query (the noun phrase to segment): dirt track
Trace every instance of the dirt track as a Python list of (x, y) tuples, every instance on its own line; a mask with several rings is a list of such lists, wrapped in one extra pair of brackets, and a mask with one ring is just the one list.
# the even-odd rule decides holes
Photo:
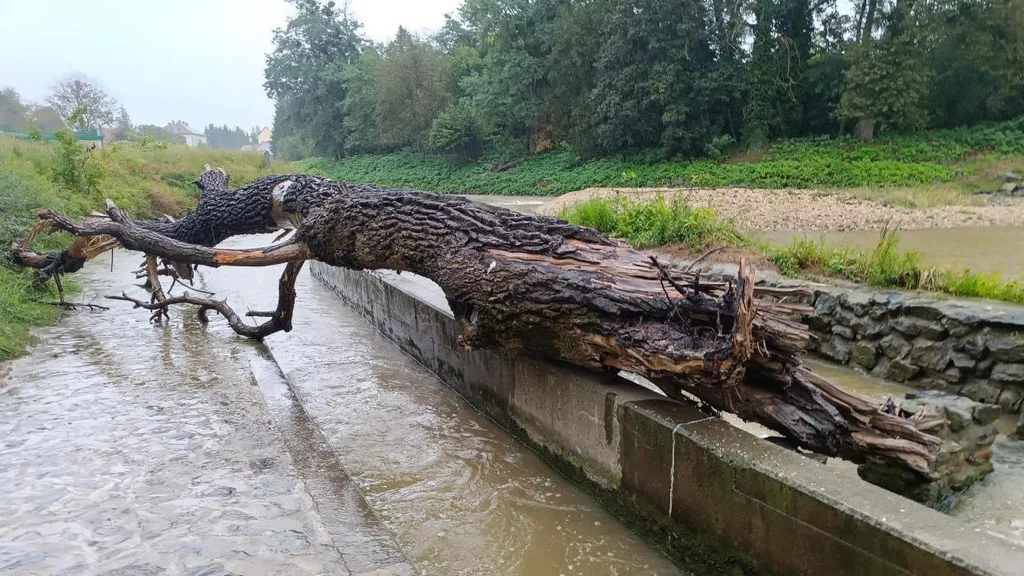
[(569, 193), (551, 200), (538, 208), (537, 213), (555, 215), (565, 206), (588, 198), (627, 195), (634, 198), (651, 198), (659, 194), (680, 194), (693, 205), (713, 207), (717, 212), (743, 229), (753, 231), (791, 231), (800, 230), (819, 231), (870, 230), (881, 229), (889, 218), (902, 229), (998, 226), (1024, 226), (1024, 198), (999, 198), (984, 206), (947, 206), (925, 209), (905, 208), (811, 190), (779, 190), (732, 188), (706, 189), (627, 189), (593, 188)]

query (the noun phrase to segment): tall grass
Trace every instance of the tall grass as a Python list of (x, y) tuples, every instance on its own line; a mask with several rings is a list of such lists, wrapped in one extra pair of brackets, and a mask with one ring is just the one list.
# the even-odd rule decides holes
[(1014, 279), (1004, 279), (1000, 273), (985, 273), (922, 266), (919, 252), (901, 249), (898, 230), (887, 227), (881, 232), (878, 244), (871, 250), (830, 247), (824, 240), (796, 239), (789, 245), (777, 246), (747, 238), (707, 207), (692, 208), (679, 195), (669, 199), (659, 196), (652, 200), (638, 201), (625, 197), (609, 198), (594, 198), (569, 206), (559, 216), (570, 222), (594, 228), (627, 241), (639, 249), (681, 243), (696, 253), (715, 245), (733, 246), (755, 252), (771, 260), (783, 274), (794, 276), (812, 274), (844, 279), (879, 287), (921, 290), (960, 296), (1024, 303), (1024, 284)]
[(638, 249), (674, 243), (681, 243), (700, 249), (715, 243), (736, 244), (743, 242), (743, 238), (734, 227), (719, 217), (708, 207), (694, 207), (678, 196), (668, 199), (661, 194), (653, 199), (645, 201), (635, 201), (623, 196), (611, 199), (593, 198), (570, 206), (560, 215), (565, 220), (593, 228), (626, 240)]

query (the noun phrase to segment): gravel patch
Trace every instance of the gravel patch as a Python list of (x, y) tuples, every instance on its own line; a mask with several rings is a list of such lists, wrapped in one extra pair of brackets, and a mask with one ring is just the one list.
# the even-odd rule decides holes
[(837, 231), (882, 229), (889, 220), (903, 229), (946, 228), (1024, 225), (1024, 198), (993, 198), (991, 204), (983, 206), (947, 206), (923, 209), (888, 206), (881, 203), (813, 190), (783, 190), (738, 188), (692, 189), (632, 189), (592, 188), (565, 194), (537, 207), (537, 213), (555, 215), (566, 206), (594, 197), (628, 196), (635, 199), (648, 199), (660, 194), (680, 194), (692, 205), (713, 207), (721, 216), (734, 222), (739, 228), (750, 231)]

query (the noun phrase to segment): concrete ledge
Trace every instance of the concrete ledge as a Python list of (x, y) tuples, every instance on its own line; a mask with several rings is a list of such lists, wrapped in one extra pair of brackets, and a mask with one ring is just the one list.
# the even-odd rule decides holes
[(405, 274), (354, 272), (313, 262), (312, 273), (399, 346), (481, 410), (545, 456), (552, 465), (591, 491), (597, 498), (679, 562), (697, 574), (871, 575), (1024, 575), (1024, 549), (978, 531), (947, 516), (774, 445), (691, 408), (619, 378), (606, 378), (576, 369), (488, 351), (465, 352), (457, 346), (457, 326), (436, 286)]

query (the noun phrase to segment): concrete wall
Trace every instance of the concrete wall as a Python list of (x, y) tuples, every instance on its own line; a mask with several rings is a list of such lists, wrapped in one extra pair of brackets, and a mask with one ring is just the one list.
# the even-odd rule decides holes
[(312, 273), (401, 348), (437, 374), (442, 381), (546, 457), (553, 466), (591, 491), (607, 506), (695, 574), (870, 575), (1019, 575), (1024, 573), (1024, 551), (927, 508), (760, 439), (726, 423), (619, 378), (607, 378), (572, 368), (486, 351), (465, 352), (456, 345), (457, 326), (441, 294), (405, 275), (354, 272), (313, 262)]

